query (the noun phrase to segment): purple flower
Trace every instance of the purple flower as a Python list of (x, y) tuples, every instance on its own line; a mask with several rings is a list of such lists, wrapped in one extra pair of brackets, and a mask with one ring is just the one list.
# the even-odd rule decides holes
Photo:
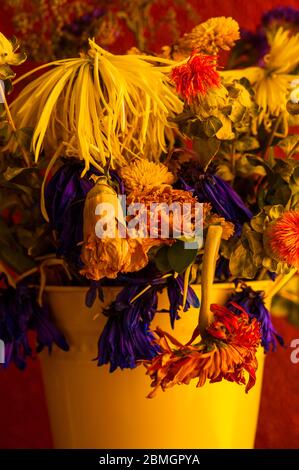
[(295, 9), (289, 6), (280, 6), (273, 9), (263, 14), (262, 19), (262, 23), (266, 28), (274, 22), (284, 23), (284, 22), (292, 24), (297, 25), (299, 24), (299, 9)]
[[(182, 276), (180, 275), (175, 278), (172, 277), (167, 279), (167, 290), (169, 301), (170, 307), (169, 311), (171, 325), (173, 329), (175, 321), (180, 318), (178, 313), (183, 304), (183, 286), (184, 282)], [(195, 293), (193, 289), (189, 285), (188, 290), (186, 303), (183, 311), (187, 311), (191, 306), (197, 308), (199, 307), (199, 300)]]
[(80, 162), (71, 161), (63, 165), (54, 175), (47, 184), (45, 191), (46, 207), (52, 228), (57, 232), (57, 255), (67, 258), (69, 262), (81, 267), (81, 262), (80, 258), (81, 248), (78, 244), (83, 241), (83, 218), (84, 202), (87, 194), (92, 188), (94, 184), (89, 178), (89, 173), (81, 179), (82, 165)]
[[(46, 207), (51, 226), (57, 232), (57, 255), (65, 258), (79, 270), (82, 266), (82, 262), (80, 258), (81, 248), (80, 244), (83, 240), (83, 215), (85, 199), (87, 194), (94, 186), (94, 182), (89, 177), (94, 174), (99, 175), (99, 172), (92, 167), (82, 179), (81, 174), (84, 167), (81, 162), (72, 159), (60, 167), (48, 183), (45, 190)], [(124, 186), (122, 181), (115, 171), (111, 170), (110, 175), (114, 184), (118, 187), (118, 193), (124, 194)]]
[(258, 29), (254, 32), (243, 29), (240, 30), (241, 36), (240, 45), (242, 45), (242, 50), (243, 54), (249, 53), (254, 55), (255, 61), (257, 61), (259, 66), (264, 67), (264, 56), (269, 52), (270, 48), (265, 31), (261, 29)]
[(220, 280), (226, 280), (231, 277), (231, 273), (229, 269), (229, 259), (225, 258), (222, 256), (220, 256), (216, 264), (215, 277)]
[(264, 303), (264, 291), (255, 291), (250, 287), (242, 284), (240, 292), (236, 292), (231, 295), (226, 305), (237, 314), (241, 313), (230, 304), (234, 302), (243, 307), (250, 317), (258, 320), (261, 326), (262, 334), (262, 345), (267, 353), (271, 348), (274, 352), (276, 349), (277, 341), (281, 346), (285, 345), (283, 339), (277, 332), (272, 324), (271, 315)]
[(149, 328), (149, 326), (156, 312), (158, 299), (157, 296), (157, 286), (154, 286), (133, 302), (130, 301), (143, 289), (138, 286), (133, 285), (126, 287), (118, 294), (116, 299), (104, 312), (108, 319), (98, 343), (98, 356), (97, 358), (99, 366), (110, 363), (110, 373), (119, 368), (135, 368), (138, 360), (151, 360), (159, 351), (158, 346), (154, 344), (154, 337)]
[(249, 221), (252, 217), (252, 212), (246, 206), (240, 197), (232, 187), (231, 185), (218, 176), (207, 173), (202, 173), (201, 169), (192, 163), (192, 167), (187, 164), (182, 166), (182, 176), (180, 180), (183, 189), (190, 191), (190, 189), (200, 202), (207, 202), (211, 203), (213, 211), (227, 220), (235, 224), (235, 235), (240, 235), (244, 223)]
[[(114, 301), (104, 312), (108, 319), (98, 343), (98, 356), (97, 358), (99, 366), (110, 363), (110, 371), (112, 372), (117, 368), (134, 368), (139, 360), (151, 360), (159, 351), (159, 347), (153, 343), (154, 338), (150, 329), (150, 325), (157, 311), (158, 299), (158, 292), (162, 290), (166, 284), (170, 305), (169, 311), (172, 328), (174, 325), (175, 320), (179, 318), (178, 311), (182, 305), (183, 295), (183, 280), (181, 276), (168, 278), (164, 278), (160, 276), (152, 279), (139, 279), (135, 282), (131, 279), (129, 285), (122, 289)], [(190, 286), (187, 295), (187, 302), (184, 310), (188, 309), (190, 305), (197, 307), (199, 306), (199, 300)], [(142, 293), (137, 299), (132, 302), (135, 296), (142, 292), (147, 285), (151, 284), (151, 288)]]
[(87, 31), (86, 30), (86, 29), (91, 27), (93, 22), (104, 16), (105, 12), (106, 11), (102, 8), (95, 8), (94, 10), (88, 13), (86, 13), (79, 17), (74, 19), (72, 22), (63, 26), (63, 31), (67, 32), (76, 36), (80, 36)]
[(101, 281), (102, 280), (98, 281), (91, 280), (89, 289), (88, 290), (86, 294), (85, 303), (87, 307), (91, 308), (93, 305), (95, 301), (97, 296), (98, 296), (99, 300), (103, 302), (104, 302), (104, 293), (101, 285)]
[(4, 280), (5, 287), (0, 289), (0, 339), (2, 339), (5, 345), (5, 368), (13, 361), (19, 369), (23, 370), (26, 366), (27, 357), (32, 357), (32, 351), (29, 344), (28, 335), (29, 330), (35, 331), (37, 340), (37, 352), (41, 351), (46, 346), (50, 352), (54, 343), (64, 351), (69, 349), (68, 345), (64, 337), (50, 320), (47, 307), (38, 305), (36, 299), (36, 290), (27, 286), (23, 283), (18, 284), (16, 289), (8, 285), (6, 278), (3, 274), (0, 279)]

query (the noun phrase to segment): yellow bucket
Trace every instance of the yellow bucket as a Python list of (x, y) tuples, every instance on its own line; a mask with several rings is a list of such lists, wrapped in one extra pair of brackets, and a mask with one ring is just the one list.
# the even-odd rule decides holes
[[(264, 361), (264, 354), (261, 349), (258, 354), (259, 365), (256, 386), (245, 395), (244, 387), (225, 381), (213, 384), (207, 384), (202, 388), (196, 388), (196, 382), (191, 382), (190, 386), (181, 385), (160, 393), (153, 399), (145, 398), (150, 389), (150, 379), (145, 374), (145, 368), (140, 366), (132, 370), (116, 371), (110, 374), (107, 366), (97, 367), (96, 362), (91, 360), (97, 356), (97, 342), (106, 320), (102, 314), (93, 319), (104, 307), (98, 300), (91, 309), (85, 307), (86, 288), (56, 287), (48, 287), (47, 298), (57, 324), (66, 337), (70, 345), (70, 351), (66, 353), (54, 347), (51, 356), (46, 351), (41, 354), (43, 376), (54, 443), (56, 448), (159, 448), (179, 448), (183, 449), (196, 448), (252, 448), (254, 444), (261, 392)], [(192, 308), (187, 312), (183, 313), (180, 320), (176, 322), (175, 335), (180, 342), (187, 342), (198, 320), (198, 310)], [(233, 284), (213, 284), (213, 303), (223, 304), (234, 288)], [(169, 317), (167, 313), (157, 313), (153, 325), (170, 332)], [(268, 291), (273, 284), (270, 280), (247, 283), (257, 290)], [(105, 288), (105, 305), (109, 304), (116, 296), (119, 288)], [(159, 300), (159, 309), (167, 308), (168, 302), (167, 293), (161, 293)], [(200, 298), (200, 286), (192, 286)]]

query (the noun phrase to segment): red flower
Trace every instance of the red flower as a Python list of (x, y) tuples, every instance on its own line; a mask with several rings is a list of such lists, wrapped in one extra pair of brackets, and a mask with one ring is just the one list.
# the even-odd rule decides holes
[(210, 88), (220, 86), (220, 77), (216, 69), (216, 65), (217, 57), (198, 53), (193, 53), (186, 64), (175, 67), (172, 71), (171, 79), (175, 82), (177, 91), (189, 104), (193, 99), (197, 94), (205, 95)]
[[(258, 367), (256, 352), (261, 340), (260, 324), (255, 318), (251, 319), (244, 309), (237, 304), (232, 303), (233, 307), (238, 309), (241, 313), (236, 315), (226, 307), (213, 304), (210, 309), (214, 314), (214, 321), (206, 330), (207, 334), (200, 342), (193, 344), (197, 334), (192, 335), (193, 341), (183, 345), (170, 335), (159, 329), (155, 330), (160, 353), (150, 361), (143, 362), (152, 381), (151, 385), (154, 389), (147, 397), (152, 398), (160, 387), (163, 391), (177, 384), (188, 384), (193, 379), (198, 379), (197, 386), (201, 388), (208, 380), (212, 383), (221, 381), (223, 379), (246, 385), (246, 393), (252, 388), (255, 383), (256, 377), (255, 373)], [(247, 385), (244, 372), (249, 374)]]
[(266, 235), (271, 250), (275, 258), (290, 265), (299, 269), (299, 211), (292, 210), (286, 212), (278, 219), (271, 224), (267, 230)]

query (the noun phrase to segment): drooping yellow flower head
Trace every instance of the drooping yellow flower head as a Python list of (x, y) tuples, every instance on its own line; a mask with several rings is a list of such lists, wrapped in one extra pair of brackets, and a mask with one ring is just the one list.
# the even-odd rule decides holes
[(160, 189), (166, 185), (171, 185), (174, 181), (174, 177), (172, 173), (168, 171), (168, 169), (164, 164), (152, 162), (144, 159), (140, 159), (129, 165), (124, 166), (120, 170), (120, 174), (124, 182), (127, 191), (131, 192), (135, 191), (142, 192), (148, 192), (155, 188), (159, 188)]
[(239, 27), (238, 23), (231, 17), (214, 17), (195, 27), (190, 33), (186, 33), (178, 42), (177, 48), (180, 53), (187, 56), (195, 49), (206, 54), (218, 54), (219, 49), (228, 50), (234, 46), (236, 40), (238, 40), (240, 36)]

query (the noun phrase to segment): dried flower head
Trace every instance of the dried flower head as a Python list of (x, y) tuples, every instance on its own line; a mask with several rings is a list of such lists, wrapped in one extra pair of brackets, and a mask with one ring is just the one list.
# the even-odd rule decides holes
[(245, 385), (244, 371), (248, 372), (249, 376), (245, 391), (249, 391), (255, 383), (256, 378), (255, 374), (258, 365), (256, 357), (256, 352), (261, 340), (260, 325), (255, 318), (251, 320), (246, 312), (238, 304), (233, 305), (242, 312), (238, 315), (232, 313), (229, 308), (213, 304), (210, 309), (214, 314), (214, 322), (206, 329), (207, 335), (200, 343), (183, 345), (170, 335), (159, 329), (156, 330), (157, 342), (161, 352), (151, 361), (145, 361), (145, 366), (152, 381), (153, 390), (147, 397), (152, 398), (159, 388), (166, 389), (178, 384), (188, 384), (193, 379), (198, 378), (197, 386), (201, 388), (209, 379), (211, 383), (220, 381), (224, 379)]
[(174, 177), (171, 172), (169, 172), (167, 167), (161, 163), (150, 162), (149, 160), (141, 159), (125, 166), (120, 169), (120, 175), (124, 182), (127, 191), (129, 192), (136, 191), (145, 193), (154, 189), (155, 188), (161, 188), (171, 184), (174, 182)]
[(195, 49), (206, 54), (218, 54), (219, 49), (228, 50), (234, 46), (236, 40), (238, 40), (240, 36), (239, 27), (238, 23), (231, 17), (214, 17), (199, 25), (192, 29), (191, 33), (186, 33), (179, 41), (176, 48), (182, 55), (187, 56)]
[(284, 213), (282, 216), (271, 223), (266, 231), (265, 236), (272, 253), (276, 259), (289, 265), (299, 269), (299, 211), (292, 210)]
[(190, 104), (198, 94), (205, 96), (210, 89), (215, 87), (219, 87), (221, 82), (220, 76), (216, 70), (217, 61), (217, 57), (198, 53), (193, 53), (187, 62), (174, 68), (172, 71), (171, 77), (175, 84), (178, 94)]

